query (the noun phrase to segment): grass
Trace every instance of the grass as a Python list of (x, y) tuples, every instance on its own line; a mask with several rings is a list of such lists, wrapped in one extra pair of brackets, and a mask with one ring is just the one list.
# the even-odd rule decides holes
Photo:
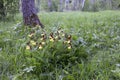
[[(41, 21), (45, 26), (45, 30), (47, 34), (47, 37), (52, 32), (56, 32), (59, 27), (68, 35), (72, 35), (71, 41), (72, 49), (68, 50), (67, 47), (69, 46), (63, 44), (62, 41), (66, 41), (63, 36), (61, 41), (59, 42), (50, 42), (48, 37), (46, 42), (47, 44), (40, 50), (33, 46), (32, 45), (33, 50), (26, 50), (26, 43), (32, 39), (28, 37), (28, 36), (33, 28), (31, 29), (27, 28), (21, 24), (17, 25), (18, 23), (22, 22), (22, 18), (20, 14), (16, 16), (15, 21), (5, 22), (0, 22), (0, 80), (11, 80), (9, 79), (16, 80), (119, 80), (120, 78), (120, 26), (120, 11), (102, 11), (98, 12), (67, 12), (59, 13), (61, 12), (43, 13), (39, 14)], [(42, 29), (35, 29), (35, 34), (34, 39), (38, 42), (41, 37)], [(54, 36), (56, 36), (55, 33)]]

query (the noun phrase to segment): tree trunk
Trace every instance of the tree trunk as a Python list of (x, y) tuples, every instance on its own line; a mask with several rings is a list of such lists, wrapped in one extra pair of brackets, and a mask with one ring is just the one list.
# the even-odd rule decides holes
[(22, 3), (22, 8), (23, 18), (24, 24), (30, 26), (34, 26), (38, 25), (41, 26), (42, 29), (44, 27), (42, 23), (40, 21), (37, 15), (37, 12), (35, 6), (35, 1), (33, 0), (23, 0), (21, 1)]
[(83, 10), (85, 2), (85, 0), (82, 0), (82, 10)]
[(48, 0), (48, 7), (49, 11), (52, 11), (52, 0)]
[(73, 5), (73, 10), (77, 10), (77, 0), (74, 0)]
[(90, 0), (91, 6), (90, 6), (92, 11), (95, 11), (93, 12), (98, 11), (97, 7), (96, 0)]
[(77, 10), (81, 10), (81, 0), (77, 0), (77, 5), (78, 3), (77, 7)]
[(107, 5), (108, 9), (112, 9), (112, 0), (107, 0)]
[(77, 9), (81, 10), (84, 10), (85, 2), (85, 0), (78, 0), (78, 3), (77, 1), (79, 8)]
[(63, 0), (60, 0), (60, 6), (59, 11), (62, 12), (63, 12)]
[(2, 21), (5, 17), (5, 13), (4, 4), (3, 0), (1, 0), (0, 3), (0, 18)]
[(65, 9), (68, 10), (69, 10), (69, 0), (65, 0)]

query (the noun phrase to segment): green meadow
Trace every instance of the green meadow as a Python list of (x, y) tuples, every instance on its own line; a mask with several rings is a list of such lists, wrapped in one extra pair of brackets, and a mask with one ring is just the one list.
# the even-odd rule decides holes
[(42, 12), (38, 14), (41, 21), (45, 26), (44, 30), (39, 27), (33, 27), (31, 28), (27, 26), (24, 26), (22, 22), (22, 16), (21, 14), (17, 14), (13, 20), (9, 20), (8, 22), (0, 22), (0, 80), (120, 80), (120, 11), (102, 11), (98, 12), (52, 12), (48, 13)]

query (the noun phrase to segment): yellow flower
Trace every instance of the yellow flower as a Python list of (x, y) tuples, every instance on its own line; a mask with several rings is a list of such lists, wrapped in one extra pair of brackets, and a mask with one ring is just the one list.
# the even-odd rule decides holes
[(30, 46), (28, 44), (26, 47), (26, 50), (30, 50)]
[(32, 41), (29, 42), (33, 45), (36, 45), (36, 42), (32, 40)]
[(32, 33), (27, 36), (30, 37), (31, 37), (35, 34), (33, 33)]
[(49, 40), (52, 42), (54, 42), (54, 39), (52, 38)]
[(40, 25), (36, 25), (36, 27), (40, 27)]
[(43, 45), (46, 43), (44, 42), (40, 43)]
[(44, 36), (43, 32), (41, 35), (42, 36)]
[(34, 35), (29, 34), (31, 35), (28, 35), (28, 37), (32, 37)]
[(49, 36), (50, 39), (53, 39), (51, 38), (53, 37)]
[(68, 42), (66, 41), (63, 42), (64, 44)]
[(43, 48), (41, 44), (39, 47), (39, 49), (42, 49)]
[(55, 39), (58, 39), (58, 36), (56, 36)]
[(73, 47), (69, 46), (68, 49), (71, 49)]
[(58, 32), (59, 33), (61, 33), (60, 29)]
[(63, 38), (65, 35), (66, 34), (62, 34)]
[(41, 40), (44, 40), (44, 38), (41, 38)]
[(67, 42), (68, 44), (72, 42), (70, 41), (69, 39)]

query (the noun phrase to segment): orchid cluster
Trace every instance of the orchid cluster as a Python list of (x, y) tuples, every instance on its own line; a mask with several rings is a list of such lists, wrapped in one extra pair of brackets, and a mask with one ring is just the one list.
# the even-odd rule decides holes
[(58, 43), (61, 42), (63, 46), (64, 45), (68, 47), (66, 48), (70, 50), (71, 48), (72, 50), (72, 36), (67, 34), (68, 33), (66, 33), (60, 28), (57, 29), (57, 30), (53, 32), (47, 33), (47, 31), (43, 31), (39, 34), (38, 35), (36, 30), (31, 31), (29, 35), (28, 36), (29, 39), (26, 44), (26, 50), (32, 50), (33, 48), (40, 49), (40, 50), (44, 48), (45, 46), (50, 45), (50, 43), (54, 44), (55, 45), (60, 45), (56, 43)]

